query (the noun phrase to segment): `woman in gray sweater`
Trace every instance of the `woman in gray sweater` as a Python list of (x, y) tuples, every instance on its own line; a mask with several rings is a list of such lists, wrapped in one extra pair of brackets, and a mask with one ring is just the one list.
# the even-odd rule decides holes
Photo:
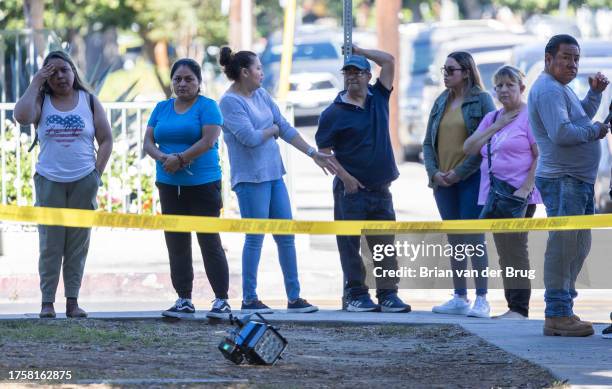
[[(276, 138), (281, 138), (309, 156), (326, 172), (335, 173), (335, 168), (330, 155), (321, 153), (307, 143), (282, 115), (277, 105), (262, 87), (263, 74), (261, 62), (255, 53), (244, 51), (233, 53), (230, 48), (224, 47), (221, 51), (220, 63), (223, 67), (226, 75), (233, 83), (220, 100), (220, 107), (224, 120), (223, 131), (229, 154), (231, 175), (231, 185), (237, 196), (242, 218), (279, 219), (292, 219), (289, 196), (283, 178), (285, 172)], [(271, 309), (259, 300), (256, 292), (257, 280), (257, 272), (264, 236), (260, 234), (247, 234), (243, 248), (242, 263), (243, 292), (242, 313), (272, 313)], [(274, 235), (284, 279), (288, 302), (287, 308), (289, 312), (313, 312), (319, 309), (300, 297), (295, 244), (293, 235)]]

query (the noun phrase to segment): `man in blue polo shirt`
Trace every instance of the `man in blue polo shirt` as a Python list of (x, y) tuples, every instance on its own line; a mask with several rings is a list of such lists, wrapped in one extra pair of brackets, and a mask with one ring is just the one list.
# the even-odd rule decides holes
[[(339, 168), (333, 184), (335, 220), (396, 220), (389, 186), (399, 175), (395, 161), (389, 131), (389, 100), (393, 85), (395, 62), (390, 54), (376, 50), (367, 50), (353, 46), (353, 52), (342, 69), (347, 89), (339, 93), (336, 99), (321, 115), (315, 140), (321, 152), (334, 153)], [(337, 236), (337, 242), (346, 285), (348, 311), (363, 312), (373, 311), (394, 312), (409, 312), (411, 308), (397, 296), (397, 280), (377, 281), (377, 291), (378, 305), (371, 300), (365, 281), (365, 270), (360, 254), (360, 236)], [(380, 76), (374, 85), (369, 84), (372, 77), (369, 59), (381, 67)], [(395, 257), (384, 259), (383, 268), (397, 268), (397, 263)]]

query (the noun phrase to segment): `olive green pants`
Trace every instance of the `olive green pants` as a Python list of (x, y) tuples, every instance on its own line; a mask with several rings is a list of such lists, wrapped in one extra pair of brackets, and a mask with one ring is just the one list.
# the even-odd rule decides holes
[[(42, 296), (42, 302), (53, 303), (59, 281), (60, 271), (62, 271), (66, 298), (78, 298), (90, 241), (91, 228), (80, 228), (39, 225), (39, 265), (40, 285)], [(97, 206), (96, 197), (100, 180), (97, 171), (93, 171), (83, 178), (74, 182), (64, 183), (49, 180), (36, 173), (34, 179), (36, 195), (36, 206), (58, 208), (68, 208), (94, 210)]]

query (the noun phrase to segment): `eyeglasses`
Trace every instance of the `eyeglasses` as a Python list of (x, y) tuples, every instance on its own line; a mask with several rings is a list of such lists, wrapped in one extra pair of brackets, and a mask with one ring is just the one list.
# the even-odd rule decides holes
[(342, 74), (346, 76), (355, 76), (360, 77), (366, 74), (367, 72), (364, 70), (342, 70)]
[(461, 71), (465, 70), (465, 69), (461, 67), (459, 68), (449, 67), (445, 67), (445, 66), (440, 68), (442, 74), (445, 75), (449, 75), (454, 74), (455, 71)]

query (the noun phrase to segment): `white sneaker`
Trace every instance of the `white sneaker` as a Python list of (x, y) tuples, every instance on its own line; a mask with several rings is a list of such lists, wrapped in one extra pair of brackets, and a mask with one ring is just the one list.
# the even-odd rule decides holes
[(519, 313), (514, 311), (508, 310), (508, 311), (501, 315), (495, 316), (491, 318), (493, 319), (506, 320), (527, 320), (528, 318)]
[(459, 296), (455, 294), (453, 298), (442, 305), (434, 306), (431, 311), (435, 313), (445, 314), (464, 315), (468, 314), (470, 307), (470, 301), (465, 298)]
[(485, 296), (476, 296), (475, 302), (472, 307), (467, 314), (468, 317), (490, 318), (490, 307), (487, 301)]

